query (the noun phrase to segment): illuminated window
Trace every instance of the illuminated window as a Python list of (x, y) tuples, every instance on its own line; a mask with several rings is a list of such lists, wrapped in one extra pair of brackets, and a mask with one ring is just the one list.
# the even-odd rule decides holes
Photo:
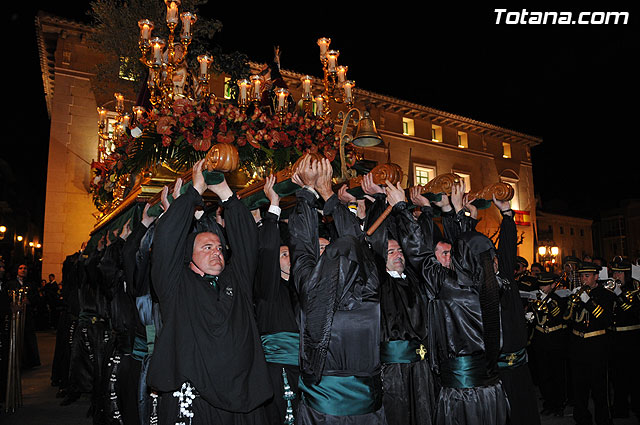
[(437, 142), (442, 142), (442, 127), (432, 124), (432, 141)]
[(232, 95), (231, 86), (231, 78), (229, 77), (225, 77), (224, 82), (224, 98), (227, 99), (231, 99)]
[(414, 120), (412, 119), (403, 117), (403, 134), (406, 135), (412, 136), (415, 134), (414, 131)]
[(465, 191), (468, 192), (471, 190), (471, 185), (470, 174), (465, 173), (456, 171), (451, 171), (462, 178), (465, 184)]
[(427, 166), (419, 165), (415, 165), (414, 174), (414, 185), (426, 185), (430, 181), (436, 177), (436, 168)]
[(458, 134), (458, 147), (461, 148), (468, 148), (468, 138), (467, 133), (458, 131), (457, 136)]
[(503, 149), (503, 158), (511, 158), (511, 147), (509, 143), (505, 142), (502, 143)]
[(519, 199), (518, 184), (518, 180), (516, 179), (501, 177), (501, 181), (508, 184), (512, 187), (514, 191), (514, 195), (511, 201), (510, 200), (511, 208), (514, 210), (520, 210)]

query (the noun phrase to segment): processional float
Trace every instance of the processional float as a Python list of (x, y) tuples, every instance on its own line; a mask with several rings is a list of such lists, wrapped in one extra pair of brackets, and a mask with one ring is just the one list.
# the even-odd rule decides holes
[[(198, 71), (190, 72), (186, 59), (197, 17), (191, 13), (178, 11), (179, 1), (165, 0), (167, 11), (168, 41), (153, 36), (154, 23), (146, 19), (139, 20), (141, 61), (149, 72), (146, 87), (149, 93), (150, 111), (135, 105), (132, 116), (125, 112), (123, 95), (116, 94), (116, 115), (112, 131), (108, 131), (107, 110), (99, 107), (99, 129), (98, 160), (94, 162), (91, 192), (99, 212), (98, 221), (92, 233), (94, 238), (120, 228), (131, 218), (134, 205), (139, 213), (144, 202), (152, 204), (149, 215), (161, 214), (160, 192), (165, 185), (171, 188), (177, 177), (182, 179), (182, 191), (186, 191), (191, 181), (191, 168), (197, 160), (205, 158), (204, 175), (208, 184), (218, 183), (225, 177), (240, 199), (252, 210), (268, 202), (263, 192), (265, 179), (270, 173), (276, 176), (275, 191), (289, 202), (295, 202), (294, 192), (299, 188), (291, 179), (303, 155), (313, 155), (316, 159), (327, 158), (332, 162), (335, 186), (347, 184), (351, 193), (360, 198), (364, 195), (360, 187), (363, 174), (372, 173), (374, 183), (382, 185), (388, 180), (394, 184), (402, 181), (405, 174), (399, 165), (388, 163), (375, 166), (363, 160), (364, 148), (383, 143), (370, 114), (354, 107), (354, 82), (346, 78), (347, 66), (338, 66), (339, 51), (330, 49), (330, 38), (318, 39), (323, 76), (319, 81), (307, 75), (300, 78), (301, 99), (295, 104), (287, 88), (267, 89), (268, 84), (259, 73), (237, 80), (235, 100), (218, 100), (209, 88), (212, 55), (198, 55)], [(422, 188), (425, 196), (436, 198), (443, 193), (450, 194), (453, 184), (460, 181), (460, 176), (449, 173), (438, 176)], [(480, 191), (468, 195), (469, 199), (485, 200), (485, 204), (493, 199), (510, 200), (514, 192), (508, 184), (497, 183)], [(320, 94), (312, 94), (315, 87)]]

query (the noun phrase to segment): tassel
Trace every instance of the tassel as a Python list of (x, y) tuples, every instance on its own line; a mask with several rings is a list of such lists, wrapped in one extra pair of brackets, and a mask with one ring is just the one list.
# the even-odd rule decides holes
[(293, 412), (292, 402), (295, 398), (295, 393), (291, 389), (290, 384), (289, 386), (287, 375), (285, 370), (283, 367), (282, 373), (284, 384), (284, 391), (283, 398), (286, 400), (287, 404), (286, 412), (284, 420), (284, 425), (294, 425), (295, 419)]

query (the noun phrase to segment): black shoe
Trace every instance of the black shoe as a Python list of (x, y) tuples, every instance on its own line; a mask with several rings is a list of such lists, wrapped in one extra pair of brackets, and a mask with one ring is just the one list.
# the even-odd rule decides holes
[(60, 404), (60, 406), (66, 406), (71, 404), (77, 400), (80, 396), (81, 395), (77, 394), (71, 393), (73, 394), (67, 394), (63, 401)]
[(550, 415), (554, 412), (552, 410), (547, 408), (543, 408), (543, 410), (539, 413), (544, 416)]
[(553, 411), (553, 416), (558, 417), (563, 417), (564, 415), (564, 409), (562, 408), (560, 408)]

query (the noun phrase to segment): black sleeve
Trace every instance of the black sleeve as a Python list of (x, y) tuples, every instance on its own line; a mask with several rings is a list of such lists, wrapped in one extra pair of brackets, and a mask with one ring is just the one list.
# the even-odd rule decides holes
[(332, 216), (334, 221), (337, 232), (339, 237), (350, 235), (357, 237), (361, 236), (363, 232), (357, 217), (353, 213), (349, 211), (347, 207), (340, 202), (336, 194), (333, 194), (326, 202), (324, 206), (323, 213), (326, 216)]
[(258, 262), (258, 229), (254, 218), (244, 203), (239, 200), (235, 194), (230, 198), (222, 203), (224, 210), (226, 236), (232, 254), (231, 263), (232, 271), (235, 279), (249, 298), (252, 299), (253, 295), (253, 284)]
[(161, 215), (157, 221), (152, 252), (152, 259), (151, 276), (154, 290), (161, 302), (170, 297), (181, 280), (180, 277), (185, 265), (185, 244), (192, 224), (195, 207), (202, 203), (202, 196), (190, 185), (185, 192), (170, 204), (169, 208)]
[(499, 242), (497, 252), (500, 275), (511, 282), (514, 280), (517, 252), (517, 229), (513, 217), (504, 213), (500, 227)]
[(406, 202), (400, 202), (393, 207), (392, 214), (395, 219), (396, 230), (398, 235), (399, 242), (402, 248), (406, 261), (415, 270), (419, 272), (422, 271), (425, 260), (428, 256), (433, 255), (433, 218), (432, 211), (423, 212), (420, 216), (421, 224), (418, 223), (408, 209)]
[(259, 248), (258, 253), (258, 262), (256, 274), (256, 284), (254, 288), (254, 299), (261, 299), (266, 300), (273, 299), (277, 293), (277, 287), (280, 283), (280, 268), (279, 264), (280, 242), (280, 233), (278, 225), (278, 218), (274, 213), (267, 212), (258, 231)]
[(289, 218), (290, 246), (290, 252), (292, 268), (292, 274), (297, 292), (300, 293), (305, 281), (310, 277), (319, 259), (319, 250), (318, 215), (315, 209), (316, 201), (314, 194), (306, 189), (301, 189), (296, 192), (297, 202), (294, 211)]
[(136, 256), (142, 239), (148, 229), (140, 222), (135, 224), (132, 232), (126, 240), (122, 249), (122, 264), (125, 280), (128, 286), (135, 292), (136, 284), (135, 280), (136, 270)]

